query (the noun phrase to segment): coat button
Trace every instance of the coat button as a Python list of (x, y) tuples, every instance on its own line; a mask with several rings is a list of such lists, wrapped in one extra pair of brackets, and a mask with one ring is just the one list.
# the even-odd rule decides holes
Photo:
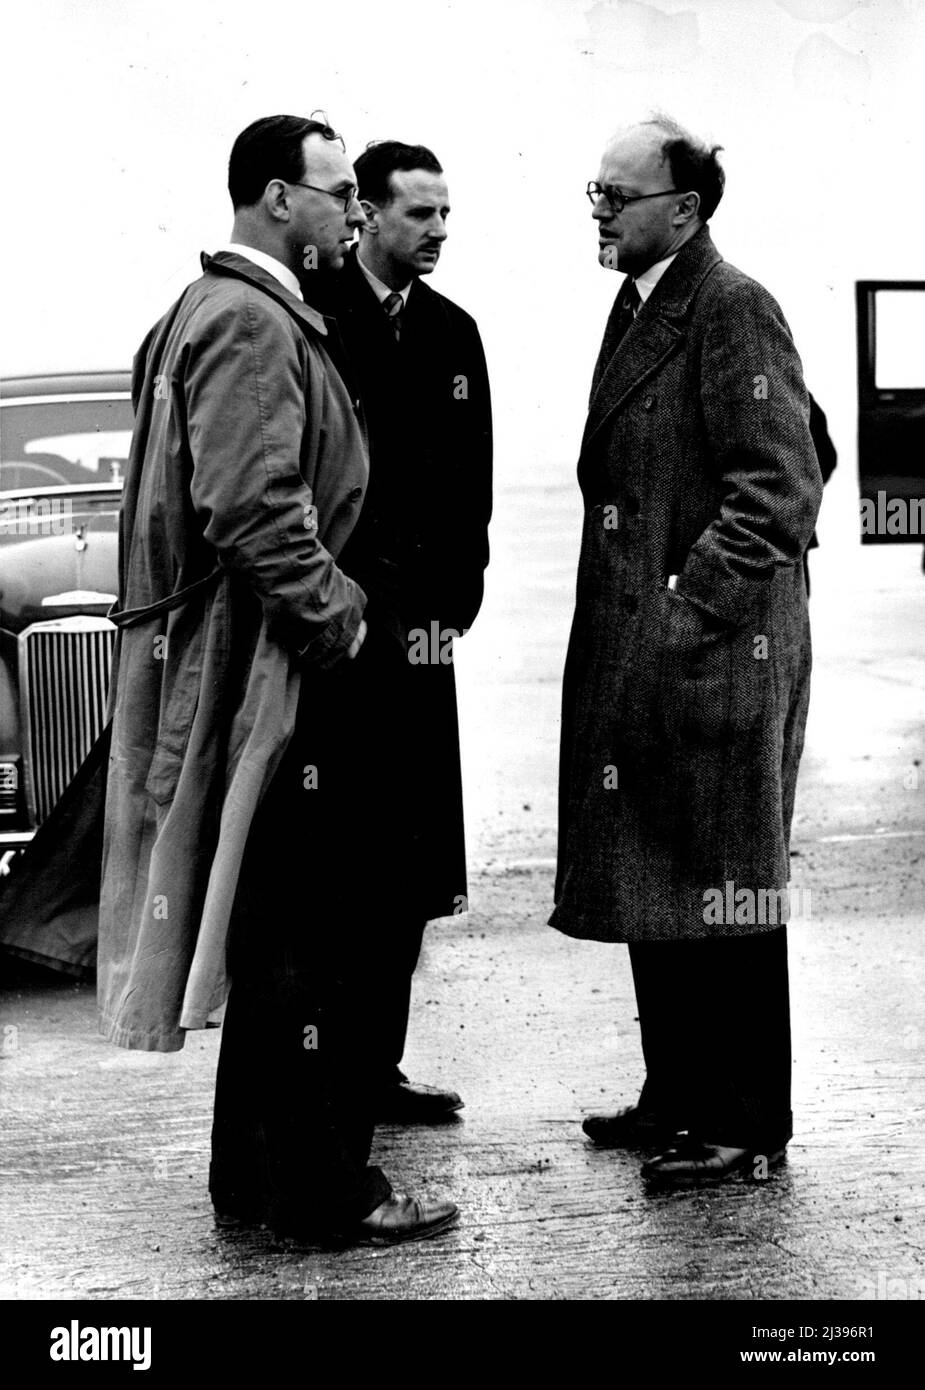
[(348, 497), (350, 501), (357, 501), (363, 496), (363, 487), (357, 486), (349, 491)]
[(622, 597), (621, 601), (621, 605), (624, 610), (629, 613), (635, 613), (638, 608), (638, 599), (636, 595), (632, 594), (627, 594)]
[(652, 395), (647, 395), (643, 401), (643, 406), (646, 411), (650, 410), (654, 407), (655, 401), (655, 397)]

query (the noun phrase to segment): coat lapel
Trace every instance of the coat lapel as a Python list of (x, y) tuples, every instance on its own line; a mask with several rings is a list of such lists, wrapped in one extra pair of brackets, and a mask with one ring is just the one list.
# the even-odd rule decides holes
[(229, 276), (252, 284), (284, 307), (303, 327), (308, 326), (325, 337), (329, 331), (329, 326), (322, 314), (287, 290), (283, 284), (265, 270), (236, 253), (221, 251), (210, 257), (204, 252), (201, 259), (204, 272)]
[(329, 356), (348, 389), (355, 414), (361, 421), (365, 436), (366, 426), (363, 419), (355, 375), (336, 322), (333, 317), (322, 312), (290, 293), (281, 283), (260, 267), (243, 257), (230, 252), (219, 252), (211, 258), (204, 252), (201, 257), (204, 271), (244, 280), (258, 288), (282, 306), (303, 328), (308, 327), (327, 339), (325, 346)]
[[(683, 248), (665, 273), (604, 367), (591, 398), (583, 442), (586, 446), (611, 414), (620, 408), (627, 396), (657, 370), (683, 339), (688, 316), (700, 284), (722, 258), (712, 242), (708, 229), (704, 226)], [(603, 353), (604, 357), (617, 309), (615, 305), (605, 330)]]

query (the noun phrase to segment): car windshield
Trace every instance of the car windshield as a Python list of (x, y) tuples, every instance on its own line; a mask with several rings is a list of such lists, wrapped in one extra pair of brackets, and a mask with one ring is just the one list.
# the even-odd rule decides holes
[(20, 404), (11, 402), (0, 409), (0, 491), (23, 490), (99, 483), (110, 484), (121, 481), (128, 455), (132, 424), (131, 402), (123, 399), (77, 399), (35, 400)]

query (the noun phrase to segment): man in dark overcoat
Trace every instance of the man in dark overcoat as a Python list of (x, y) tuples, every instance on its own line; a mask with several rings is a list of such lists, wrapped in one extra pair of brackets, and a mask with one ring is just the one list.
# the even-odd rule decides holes
[(204, 260), (204, 271), (146, 337), (134, 361), (134, 428), (120, 520), (118, 639), (100, 901), (99, 996), (102, 1031), (121, 1046), (156, 1050), (181, 1048), (188, 1030), (213, 1025), (228, 995), (216, 1083), (210, 1191), (220, 1221), (268, 1223), (282, 1234), (381, 1243), (433, 1234), (454, 1219), (456, 1207), (394, 1194), (381, 1170), (368, 1166), (373, 1125), (369, 1062), (378, 987), (377, 932), (352, 891), (366, 848), (350, 814), (361, 760), (383, 735), (361, 699), (366, 595), (337, 563), (362, 507), (369, 460), (359, 410), (337, 367), (330, 323), (303, 299), (297, 274), (307, 256), (336, 270), (364, 215), (341, 139), (319, 122), (281, 115), (257, 121), (237, 137), (229, 164), (229, 188), (235, 212), (231, 243)]
[(810, 640), (802, 559), (820, 506), (822, 482), (808, 427), (808, 401), (798, 356), (780, 308), (764, 288), (721, 259), (707, 228), (725, 183), (716, 153), (661, 116), (618, 135), (605, 151), (597, 181), (589, 185), (602, 265), (626, 272), (597, 360), (578, 470), (585, 507), (575, 613), (564, 680), (560, 778), (560, 843), (553, 926), (576, 938), (629, 943), (647, 1079), (636, 1105), (584, 1121), (585, 1132), (600, 1146), (649, 1146), (645, 1176), (670, 1184), (716, 1181), (743, 1169), (762, 1177), (792, 1137), (787, 946), (789, 834), (809, 696)]
[(488, 375), (478, 328), (472, 316), (422, 281), (436, 267), (447, 233), (449, 198), (443, 171), (434, 154), (425, 147), (384, 140), (367, 147), (354, 164), (366, 221), (340, 275), (327, 278), (327, 308), (335, 314), (365, 411), (370, 443), (370, 482), (359, 521), (340, 558), (340, 565), (366, 591), (370, 636), (361, 670), (370, 704), (388, 734), (354, 800), (369, 853), (363, 867), (366, 891), (383, 937), (378, 1029), (379, 1119), (401, 1122), (441, 1122), (463, 1106), (457, 1092), (410, 1082), (400, 1068), (407, 1030), (412, 981), (426, 920), (467, 910), (467, 885), (453, 641), (472, 627), (482, 600), (492, 499), (492, 433)]

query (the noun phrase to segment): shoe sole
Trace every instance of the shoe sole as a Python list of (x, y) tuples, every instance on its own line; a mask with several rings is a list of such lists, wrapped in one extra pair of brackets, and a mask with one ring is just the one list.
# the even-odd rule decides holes
[(397, 1112), (378, 1114), (375, 1121), (376, 1125), (438, 1125), (452, 1120), (464, 1107), (464, 1101), (457, 1105), (425, 1116), (417, 1112), (404, 1114)]
[(309, 1250), (330, 1253), (340, 1253), (353, 1248), (384, 1248), (427, 1239), (445, 1232), (458, 1221), (459, 1215), (458, 1211), (439, 1221), (408, 1234), (389, 1236), (348, 1232), (322, 1234), (307, 1232), (303, 1233), (276, 1230), (272, 1232), (275, 1245), (281, 1249), (290, 1250)]
[(363, 1235), (351, 1242), (356, 1245), (379, 1247), (394, 1246), (415, 1241), (424, 1240), (445, 1232), (459, 1221), (459, 1212), (455, 1211), (444, 1218), (429, 1225), (417, 1229), (410, 1233), (393, 1236), (372, 1234), (368, 1235)]
[(763, 1155), (756, 1151), (750, 1154), (735, 1166), (720, 1173), (708, 1171), (697, 1174), (692, 1173), (644, 1172), (642, 1175), (647, 1184), (655, 1186), (692, 1188), (706, 1186), (718, 1186), (737, 1177), (760, 1185), (764, 1180), (753, 1176), (752, 1170), (757, 1158), (765, 1158), (769, 1169), (777, 1167), (785, 1160), (786, 1148), (769, 1155)]
[(264, 1227), (266, 1222), (264, 1217), (257, 1215), (241, 1215), (234, 1213), (213, 1210), (213, 1218), (215, 1226), (222, 1230), (229, 1230)]

